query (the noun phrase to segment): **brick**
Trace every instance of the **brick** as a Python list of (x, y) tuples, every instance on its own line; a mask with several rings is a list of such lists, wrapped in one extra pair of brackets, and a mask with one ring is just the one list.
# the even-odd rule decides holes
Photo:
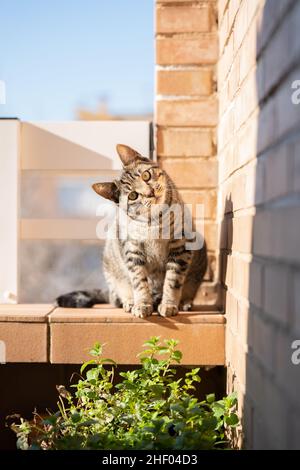
[(18, 363), (42, 363), (47, 362), (47, 324), (45, 323), (15, 322), (9, 322), (0, 322), (0, 339), (5, 343), (6, 349), (6, 362), (11, 363), (11, 362)]
[(222, 21), (225, 13), (228, 6), (229, 0), (219, 0), (218, 3), (218, 13), (219, 23), (220, 25)]
[(233, 225), (232, 216), (231, 214), (225, 216), (221, 223), (219, 232), (220, 242), (220, 249), (222, 249), (231, 250), (232, 246)]
[[(230, 143), (233, 144), (232, 139), (233, 134), (234, 136), (234, 110), (230, 107), (225, 114), (224, 114), (220, 120), (219, 124), (218, 135), (218, 147), (220, 152), (222, 152), (226, 146), (226, 145)], [(227, 161), (228, 157), (224, 157), (224, 160), (227, 164)], [(225, 150), (228, 152), (228, 149)]]
[(294, 0), (280, 0), (280, 3), (276, 0), (269, 0), (265, 3), (264, 8), (261, 9), (259, 21), (260, 28), (259, 29), (259, 33), (257, 37), (257, 50), (259, 54), (262, 49), (266, 44), (276, 28), (278, 28), (277, 24), (284, 15), (287, 10), (294, 3)]
[(170, 337), (170, 326), (172, 322), (172, 337), (180, 341), (183, 354), (183, 364), (222, 365), (225, 361), (224, 352), (225, 332), (223, 315), (182, 314), (172, 319), (164, 320), (156, 315), (151, 317), (152, 321), (134, 318), (131, 314), (127, 314), (120, 309), (108, 309), (102, 306), (99, 314), (95, 308), (91, 310), (81, 309), (58, 309), (50, 316), (51, 346), (51, 362), (60, 364), (65, 363), (80, 363), (88, 358), (87, 353), (88, 348), (98, 340), (105, 345), (106, 357), (113, 357), (118, 364), (136, 364), (140, 362), (137, 355), (145, 341), (150, 337), (159, 335), (162, 339)]
[(197, 6), (184, 6), (186, 5), (169, 6), (165, 9), (160, 7), (156, 9), (156, 33), (174, 33), (197, 32), (209, 32), (211, 24), (210, 20), (211, 16), (210, 8), (210, 4), (200, 4)]
[(277, 260), (283, 260), (293, 264), (300, 262), (299, 240), (300, 224), (300, 207), (294, 206), (281, 208), (281, 207), (270, 210), (259, 210), (254, 218), (253, 239), (253, 253), (262, 256), (270, 257)]
[(238, 336), (240, 343), (244, 345), (246, 351), (248, 348), (253, 346), (254, 334), (254, 309), (248, 306), (246, 301), (239, 300), (237, 302), (237, 306)]
[(250, 271), (249, 294), (249, 300), (251, 304), (261, 309), (263, 305), (263, 296), (264, 268), (262, 263), (257, 262), (253, 261), (250, 266)]
[(289, 321), (288, 315), (290, 314), (289, 309), (289, 270), (285, 266), (275, 265), (265, 266), (265, 288), (264, 311), (271, 317), (283, 324), (287, 324)]
[(300, 309), (300, 272), (299, 270), (295, 272), (293, 272), (293, 321), (294, 331), (297, 332), (298, 337), (300, 338), (300, 313), (299, 315)]
[(213, 82), (212, 71), (207, 69), (200, 69), (196, 70), (177, 70), (167, 71), (159, 70), (157, 73), (157, 93), (162, 95), (185, 96), (200, 96), (202, 95), (207, 96), (211, 94), (213, 89)]
[(54, 309), (53, 305), (49, 304), (11, 304), (0, 304), (0, 322), (5, 322), (36, 323), (47, 322), (47, 315)]
[(274, 149), (264, 158), (265, 174), (265, 201), (271, 200), (280, 197), (282, 197), (290, 192), (292, 188), (291, 189), (290, 183), (292, 179), (292, 153), (289, 145), (285, 144), (280, 146), (279, 148)]
[(235, 372), (235, 368), (233, 364), (234, 361), (237, 356), (237, 343), (235, 335), (228, 329), (226, 332), (226, 345), (225, 349), (226, 353), (226, 360), (227, 366), (231, 367)]
[(224, 50), (222, 55), (220, 56), (218, 64), (218, 83), (223, 83), (227, 79), (228, 73), (232, 65), (233, 57), (233, 34), (232, 34), (229, 39)]
[(239, 90), (240, 79), (240, 75), (239, 58), (236, 58), (238, 59), (234, 61), (229, 74), (227, 83), (228, 93), (228, 99), (230, 102), (234, 99), (236, 95)]
[(233, 262), (234, 264), (233, 256), (231, 256), (226, 253), (224, 258), (223, 259), (223, 264), (222, 268), (224, 283), (227, 287), (232, 288), (233, 286)]
[(276, 139), (277, 117), (277, 110), (275, 100), (271, 98), (260, 110), (260, 112), (257, 127), (260, 130), (257, 133), (257, 153), (258, 155), (268, 148)]
[(259, 116), (256, 114), (250, 118), (241, 129), (238, 135), (237, 150), (237, 165), (241, 166), (257, 156), (257, 128)]
[(215, 223), (209, 222), (205, 222), (204, 225), (204, 237), (207, 244), (207, 249), (210, 250), (216, 250), (218, 246), (217, 245), (217, 226)]
[(180, 192), (181, 196), (185, 204), (192, 204), (193, 208), (193, 216), (197, 215), (196, 214), (196, 205), (204, 205), (204, 214), (205, 218), (209, 218), (211, 219), (215, 218), (216, 214), (216, 204), (217, 196), (215, 190), (195, 191), (184, 190)]
[[(221, 184), (224, 184), (227, 179), (232, 171), (234, 171), (234, 163), (236, 156), (236, 147), (234, 141), (233, 142), (229, 142), (228, 144), (223, 150), (219, 150), (219, 156), (218, 154), (219, 164), (219, 180)], [(232, 197), (231, 196), (228, 192), (228, 198)], [(219, 148), (220, 149), (220, 145)]]
[[(249, 162), (246, 166), (238, 170), (226, 181), (221, 185), (220, 198), (221, 205), (219, 210), (223, 210), (225, 199), (227, 199), (227, 206), (226, 211), (230, 210), (235, 212), (239, 210), (249, 208), (249, 209), (263, 201), (264, 187), (264, 170), (263, 159)], [(220, 180), (225, 178), (220, 170)], [(222, 167), (220, 168), (228, 173), (229, 169)], [(252, 213), (253, 211), (248, 210), (248, 213)], [(239, 158), (236, 153), (236, 158)], [(220, 161), (220, 167), (221, 165), (221, 159)]]
[(264, 419), (265, 418), (261, 416), (261, 413), (259, 409), (255, 407), (254, 409), (253, 420), (253, 450), (263, 450), (270, 449), (271, 443), (269, 434), (267, 432), (266, 423)]
[(248, 298), (249, 288), (250, 264), (249, 262), (237, 256), (233, 257), (233, 271), (232, 278), (233, 276), (232, 284), (237, 294), (246, 299)]
[(249, 450), (253, 449), (253, 427), (254, 409), (253, 402), (248, 398), (247, 394), (246, 394), (244, 402), (244, 410), (242, 418), (243, 430), (243, 442), (241, 447), (245, 449)]
[(263, 448), (267, 450), (283, 450), (287, 448), (288, 423), (287, 422), (287, 403), (286, 398), (275, 385), (266, 375), (263, 379), (264, 381), (263, 394), (260, 398), (258, 405), (260, 405), (257, 411), (260, 411), (260, 416), (262, 420), (263, 426), (262, 430), (256, 429), (254, 428), (254, 449), (259, 449)]
[(16, 305), (0, 305), (0, 338), (5, 344), (5, 361), (8, 363), (43, 363), (48, 361), (48, 331), (47, 320), (48, 316), (53, 309), (53, 305), (43, 304), (18, 304)]
[[(290, 20), (286, 20), (273, 36), (267, 48), (264, 52), (263, 59), (265, 63), (265, 74), (267, 78), (265, 94), (267, 94), (275, 85), (286, 72), (294, 58), (290, 53), (291, 49), (291, 43), (290, 28), (291, 30)], [(289, 54), (285, 54), (287, 50), (289, 50)]]
[(252, 236), (253, 218), (250, 214), (249, 216), (235, 217), (233, 219), (233, 238), (232, 249), (239, 252), (244, 253), (251, 253), (252, 249)]
[(241, 87), (240, 91), (236, 98), (235, 102), (234, 113), (234, 131), (237, 132), (241, 127), (248, 119), (251, 115), (253, 111), (257, 108), (258, 103), (257, 96), (257, 81), (255, 69), (252, 73), (247, 76), (247, 78)]
[(166, 129), (158, 128), (157, 139), (157, 152), (159, 156), (173, 156), (184, 157), (201, 156), (203, 157), (208, 156), (212, 156), (214, 152), (214, 148), (212, 138), (212, 134), (211, 130), (196, 129), (174, 128), (168, 128)]
[(243, 45), (240, 52), (239, 63), (239, 78), (241, 84), (245, 79), (253, 67), (256, 63), (256, 40), (257, 30), (254, 22), (248, 32)]
[(176, 184), (178, 188), (186, 188), (190, 189), (195, 188), (214, 188), (217, 183), (217, 162), (209, 160), (198, 160), (192, 159), (188, 160), (170, 159), (159, 159), (160, 165), (169, 175)]
[[(245, 345), (241, 344), (241, 343), (238, 339), (237, 344), (237, 355), (235, 359), (236, 361), (236, 368), (235, 366), (237, 376), (237, 380), (238, 384), (242, 386), (243, 389), (245, 389), (246, 382), (247, 368), (247, 355)], [(238, 407), (240, 410), (241, 402), (241, 397), (239, 397), (239, 403)]]
[(239, 49), (244, 38), (248, 28), (247, 7), (247, 1), (245, 1), (241, 3), (236, 15), (234, 29), (234, 53), (236, 53), (238, 49)]
[(276, 111), (277, 125), (275, 137), (278, 139), (282, 137), (289, 132), (290, 132), (299, 128), (300, 114), (300, 106), (292, 103), (291, 94), (292, 94), (291, 85), (294, 81), (299, 79), (300, 73), (300, 66), (292, 73), (282, 85), (277, 93), (274, 98), (275, 102)]
[(257, 405), (261, 402), (262, 398), (264, 395), (264, 372), (261, 366), (257, 361), (252, 352), (247, 355), (247, 392), (248, 396), (251, 400), (251, 401)]
[(227, 328), (230, 328), (234, 336), (238, 333), (238, 304), (237, 300), (233, 294), (229, 291), (227, 291), (226, 296), (225, 310), (226, 314), (227, 323)]
[(236, 19), (236, 16), (238, 11), (240, 7), (240, 0), (231, 0), (229, 1), (228, 10), (228, 27), (229, 31), (231, 30)]
[(294, 334), (288, 335), (284, 330), (279, 330), (277, 334), (276, 347), (276, 381), (283, 389), (288, 400), (293, 408), (296, 404), (299, 409), (300, 381), (300, 365), (293, 364), (292, 359), (292, 355), (295, 350), (291, 348), (294, 340), (299, 340), (300, 338)]
[(221, 55), (223, 51), (228, 38), (230, 32), (228, 28), (228, 11), (229, 10), (225, 11), (223, 16), (221, 20), (219, 20), (219, 47), (220, 55)]
[(157, 38), (156, 43), (156, 63), (162, 65), (174, 65), (215, 64), (218, 59), (218, 44), (217, 35), (213, 33), (200, 34), (198, 38), (180, 38), (176, 37), (170, 38)]
[(291, 418), (291, 426), (289, 430), (288, 441), (289, 445), (289, 449), (294, 450), (299, 450), (300, 448), (300, 411), (298, 410), (295, 412), (294, 408), (290, 414)]
[(194, 304), (196, 305), (213, 306), (216, 308), (220, 307), (219, 306), (219, 285), (213, 282), (203, 282), (199, 288), (194, 299)]
[(205, 99), (194, 101), (195, 100), (159, 101), (157, 103), (157, 124), (163, 126), (216, 126), (218, 116), (217, 101), (213, 98), (209, 99)]
[(293, 150), (293, 187), (294, 191), (296, 191), (300, 192), (300, 140), (298, 140), (294, 143)]
[(273, 324), (269, 323), (258, 314), (254, 314), (253, 317), (254, 332), (253, 351), (254, 354), (262, 365), (266, 369), (270, 372), (274, 371), (275, 367), (275, 354), (276, 334), (275, 329)]

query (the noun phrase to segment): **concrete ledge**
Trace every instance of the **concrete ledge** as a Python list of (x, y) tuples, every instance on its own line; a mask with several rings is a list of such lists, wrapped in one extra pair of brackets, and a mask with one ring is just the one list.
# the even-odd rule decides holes
[(118, 364), (139, 364), (137, 353), (141, 351), (143, 342), (153, 336), (178, 339), (183, 353), (182, 365), (225, 365), (225, 319), (223, 315), (211, 307), (205, 308), (201, 307), (191, 312), (181, 312), (178, 316), (171, 318), (163, 318), (155, 314), (148, 319), (138, 319), (120, 309), (115, 309), (108, 305), (100, 305), (90, 309), (68, 309), (56, 308), (50, 305), (1, 305), (0, 310), (0, 340), (5, 341), (7, 354), (6, 362), (49, 362), (59, 364), (80, 363), (89, 358), (87, 351), (98, 341), (105, 344), (104, 355), (115, 360)]

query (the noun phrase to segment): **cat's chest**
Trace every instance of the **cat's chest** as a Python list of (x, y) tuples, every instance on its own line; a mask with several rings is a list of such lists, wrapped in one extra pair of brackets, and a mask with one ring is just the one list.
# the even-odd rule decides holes
[(158, 267), (164, 267), (167, 259), (168, 253), (168, 241), (164, 240), (149, 240), (144, 244), (144, 248), (146, 257), (147, 268), (154, 269)]

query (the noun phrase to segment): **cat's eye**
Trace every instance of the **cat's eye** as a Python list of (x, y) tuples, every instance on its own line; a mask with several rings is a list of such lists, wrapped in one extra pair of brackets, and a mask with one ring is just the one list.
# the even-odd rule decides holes
[(137, 199), (138, 197), (138, 193), (135, 191), (133, 191), (129, 193), (128, 198), (129, 199), (133, 201)]
[(142, 176), (143, 181), (147, 182), (148, 181), (151, 179), (151, 174), (150, 172), (146, 170), (146, 171), (143, 172), (141, 176)]

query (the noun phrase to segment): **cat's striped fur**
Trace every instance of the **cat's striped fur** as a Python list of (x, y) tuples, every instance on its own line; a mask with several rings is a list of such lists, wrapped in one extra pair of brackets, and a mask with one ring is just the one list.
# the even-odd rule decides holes
[[(114, 239), (108, 238), (105, 245), (103, 267), (109, 290), (109, 302), (116, 306), (121, 306), (127, 311), (138, 317), (148, 317), (155, 309), (163, 316), (177, 315), (179, 307), (189, 309), (205, 273), (207, 265), (207, 256), (205, 242), (201, 249), (192, 250), (188, 249), (186, 236), (175, 238), (174, 213), (169, 214), (170, 234), (167, 239), (156, 236), (161, 228), (163, 217), (161, 205), (166, 208), (178, 203), (183, 208), (183, 202), (171, 179), (156, 163), (141, 156), (138, 152), (124, 145), (118, 145), (117, 150), (123, 164), (123, 171), (119, 179), (111, 183), (98, 183), (93, 185), (93, 189), (100, 195), (115, 202), (125, 208), (130, 221), (130, 228), (127, 238), (123, 239), (120, 236)], [(85, 291), (74, 292), (59, 297), (57, 301), (58, 305), (68, 307), (88, 307), (106, 300), (99, 290), (89, 292)], [(120, 221), (116, 218), (114, 223), (119, 227)], [(150, 226), (150, 212), (152, 217)]]

